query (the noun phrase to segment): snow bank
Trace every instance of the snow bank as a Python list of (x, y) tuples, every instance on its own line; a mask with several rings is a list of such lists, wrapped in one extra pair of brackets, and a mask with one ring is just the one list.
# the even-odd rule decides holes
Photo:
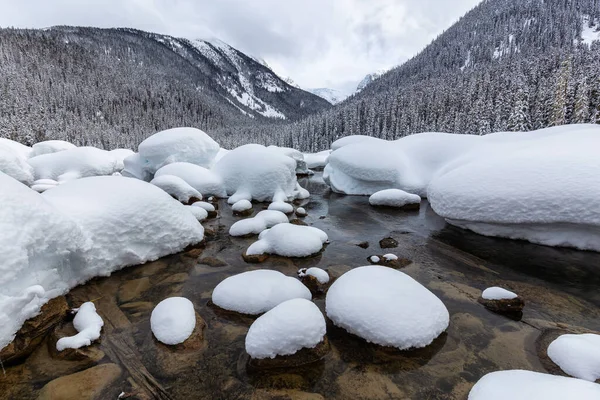
[(77, 147), (73, 144), (65, 141), (59, 140), (50, 140), (36, 143), (32, 146), (32, 150), (29, 157), (34, 157), (36, 156), (72, 149)]
[(421, 197), (417, 195), (411, 194), (399, 189), (389, 189), (385, 190), (379, 191), (370, 196), (369, 203), (373, 206), (401, 207), (405, 206), (409, 204), (419, 204), (421, 201)]
[(594, 400), (600, 398), (600, 385), (582, 380), (571, 378), (521, 370), (510, 370), (490, 373), (479, 380), (472, 389), (469, 394), (468, 400), (529, 400), (533, 399), (556, 400), (576, 399), (581, 400)]
[(502, 288), (498, 287), (491, 287), (486, 289), (482, 293), (482, 298), (486, 300), (506, 300), (513, 299), (518, 297), (518, 295), (512, 292)]
[(317, 253), (323, 248), (323, 244), (328, 241), (328, 237), (326, 233), (317, 228), (306, 226), (302, 226), (286, 223), (282, 223), (260, 233), (259, 240), (251, 245), (246, 252), (247, 255), (274, 254), (286, 257), (306, 257)]
[(79, 307), (73, 321), (73, 324), (78, 333), (73, 336), (60, 338), (56, 344), (56, 348), (58, 351), (62, 351), (68, 348), (75, 349), (91, 345), (92, 342), (99, 339), (101, 330), (104, 324), (102, 318), (97, 314), (95, 306), (93, 302), (86, 302)]
[(138, 149), (140, 156), (145, 162), (150, 173), (153, 173), (165, 165), (177, 162), (187, 162), (208, 168), (211, 167), (220, 147), (213, 139), (201, 130), (194, 128), (181, 127), (166, 130), (156, 133), (139, 144)]
[(314, 267), (310, 267), (312, 268), (298, 270), (298, 274), (300, 278), (301, 277), (306, 276), (306, 275), (315, 277), (319, 282), (319, 283), (324, 284), (328, 283), (330, 279), (328, 273), (324, 270), (320, 268)]
[(254, 315), (263, 313), (285, 301), (297, 298), (311, 300), (311, 293), (301, 282), (294, 278), (288, 277), (278, 271), (270, 270), (255, 270), (228, 277), (218, 284), (213, 291), (212, 300), (214, 304), (224, 309)]
[(245, 342), (246, 351), (252, 358), (261, 359), (294, 354), (303, 348), (314, 348), (322, 341), (326, 332), (326, 325), (324, 317), (318, 307), (310, 301), (303, 298), (298, 298), (283, 302), (261, 316), (250, 326)]
[(196, 198), (198, 200), (202, 200), (202, 194), (192, 187), (185, 181), (178, 176), (170, 175), (159, 175), (153, 179), (150, 183), (158, 187), (181, 202), (188, 203), (192, 198)]
[(289, 222), (288, 218), (283, 212), (272, 210), (263, 210), (252, 218), (249, 218), (238, 221), (230, 227), (229, 234), (233, 236), (244, 236), (254, 234), (259, 234), (265, 230), (278, 224), (287, 223)]
[(547, 353), (551, 360), (561, 368), (566, 373), (576, 378), (582, 379), (593, 382), (600, 379), (600, 335), (594, 334), (566, 334), (559, 337), (552, 342), (547, 349)]
[(304, 159), (308, 168), (311, 169), (317, 169), (325, 167), (328, 159), (331, 152), (330, 150), (327, 150), (316, 153), (304, 153)]
[(203, 238), (203, 228), (189, 211), (182, 205), (156, 186), (135, 179), (109, 176), (110, 177), (92, 177), (68, 182), (42, 194), (45, 199), (57, 209), (77, 223), (92, 241), (92, 247), (86, 254), (86, 265), (78, 271), (78, 280), (81, 282), (95, 276), (108, 276), (113, 270), (126, 266), (144, 263), (182, 250), (189, 245), (200, 242)]
[(109, 175), (119, 171), (119, 166), (116, 157), (108, 151), (92, 147), (78, 147), (71, 149), (37, 156), (29, 159), (28, 163), (33, 167), (35, 179), (52, 179), (61, 182), (92, 176)]
[(156, 171), (155, 177), (159, 177), (163, 175), (171, 175), (179, 177), (204, 196), (226, 197), (226, 193), (222, 179), (211, 171), (201, 166), (185, 162), (177, 162), (165, 166)]
[(181, 297), (170, 297), (160, 302), (152, 311), (150, 320), (151, 330), (158, 341), (168, 345), (174, 345), (182, 343), (190, 337), (196, 326), (196, 318), (193, 303), (188, 299)]
[(368, 266), (354, 269), (344, 274), (334, 282), (327, 293), (326, 302), (327, 316), (338, 326), (370, 342), (385, 346), (392, 346), (401, 349), (426, 347), (447, 328), (449, 323), (449, 314), (442, 301), (427, 289), (409, 276), (392, 268), (377, 266)]
[(297, 182), (296, 177), (296, 164), (293, 159), (275, 151), (270, 150), (263, 146), (255, 144), (249, 144), (235, 149), (226, 154), (213, 168), (213, 172), (222, 178), (228, 195), (231, 195), (230, 205), (242, 199), (262, 201), (271, 201), (278, 192), (282, 192), (287, 198), (295, 198), (295, 194)]

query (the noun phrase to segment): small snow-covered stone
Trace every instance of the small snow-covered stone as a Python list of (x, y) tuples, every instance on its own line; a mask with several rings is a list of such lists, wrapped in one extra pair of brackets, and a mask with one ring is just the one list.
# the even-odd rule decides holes
[(180, 177), (172, 175), (161, 175), (155, 177), (150, 183), (160, 188), (170, 195), (174, 197), (179, 201), (183, 203), (188, 203), (191, 199), (202, 200), (202, 194), (192, 187)]
[(427, 289), (409, 276), (391, 268), (379, 266), (368, 266), (354, 269), (346, 273), (336, 280), (329, 289), (326, 299), (326, 311), (329, 318), (338, 326), (370, 342), (385, 346), (391, 346), (402, 349), (426, 347), (449, 326), (449, 313), (442, 301)]
[(310, 291), (299, 281), (274, 270), (255, 270), (228, 277), (217, 285), (213, 291), (212, 300), (215, 305), (224, 309), (241, 313), (254, 315), (263, 313), (285, 301), (296, 298), (303, 298), (308, 300), (312, 298)]
[(252, 204), (249, 200), (243, 199), (238, 201), (232, 205), (232, 210), (236, 213), (243, 213), (247, 211), (252, 210)]
[(319, 283), (324, 284), (328, 283), (330, 279), (328, 273), (324, 270), (320, 268), (314, 267), (310, 267), (312, 268), (298, 270), (298, 273), (299, 277), (308, 276), (312, 276), (316, 278), (319, 282)]
[(369, 257), (369, 261), (375, 264), (379, 263), (380, 261), (380, 257), (374, 255)]
[(481, 296), (478, 300), (478, 302), (485, 306), (489, 310), (494, 312), (507, 315), (517, 319), (521, 318), (521, 312), (525, 304), (523, 300), (516, 294), (500, 287), (492, 287), (483, 291)]
[(307, 214), (306, 210), (302, 207), (298, 207), (295, 212), (297, 216), (302, 218), (307, 216)]
[(283, 212), (272, 210), (263, 210), (252, 218), (249, 218), (238, 221), (231, 226), (229, 232), (231, 236), (244, 236), (254, 234), (258, 234), (269, 228), (281, 223), (288, 223), (288, 218)]
[(323, 248), (323, 244), (328, 241), (328, 237), (326, 233), (317, 228), (306, 226), (302, 226), (287, 223), (275, 225), (272, 229), (263, 231), (259, 236), (259, 240), (251, 245), (245, 253), (249, 255), (268, 254), (274, 254), (286, 257), (306, 257), (317, 253)]
[(379, 191), (370, 196), (369, 203), (373, 206), (380, 206), (404, 208), (414, 208), (418, 209), (421, 201), (421, 197), (417, 195), (409, 193), (399, 189), (389, 189), (385, 190)]
[(91, 302), (86, 302), (81, 305), (78, 310), (73, 321), (73, 325), (78, 332), (76, 335), (59, 339), (56, 344), (56, 348), (59, 352), (69, 348), (75, 349), (91, 345), (91, 343), (100, 337), (100, 333), (104, 323), (101, 317), (97, 314), (95, 305)]
[(576, 378), (582, 379), (593, 382), (600, 379), (600, 335), (596, 334), (566, 334), (559, 337), (552, 342), (547, 349), (547, 353), (551, 360), (561, 368), (566, 373)]
[(274, 358), (278, 356), (291, 355), (304, 348), (313, 348), (323, 341), (326, 330), (325, 319), (318, 307), (308, 299), (298, 298), (283, 302), (261, 316), (250, 326), (245, 342), (246, 351), (254, 359)]
[(383, 254), (383, 258), (387, 261), (393, 261), (398, 260), (398, 256), (397, 256), (394, 254), (389, 253), (384, 255)]
[(152, 311), (150, 321), (152, 331), (157, 340), (168, 345), (174, 345), (182, 343), (190, 337), (196, 325), (196, 320), (194, 307), (191, 301), (182, 297), (170, 297), (160, 302)]
[(189, 205), (185, 205), (186, 209), (194, 215), (194, 216), (199, 222), (204, 221), (207, 217), (208, 219), (208, 211), (201, 207), (197, 207)]
[(192, 204), (192, 206), (202, 208), (208, 212), (208, 213), (215, 212), (216, 210), (213, 204), (207, 202), (201, 201), (197, 201)]
[(506, 300), (513, 299), (518, 297), (518, 295), (512, 292), (502, 288), (498, 287), (491, 287), (486, 289), (482, 293), (482, 298), (488, 300)]
[(274, 210), (282, 212), (286, 214), (289, 214), (295, 211), (292, 205), (288, 203), (284, 202), (273, 202), (268, 206), (268, 210)]

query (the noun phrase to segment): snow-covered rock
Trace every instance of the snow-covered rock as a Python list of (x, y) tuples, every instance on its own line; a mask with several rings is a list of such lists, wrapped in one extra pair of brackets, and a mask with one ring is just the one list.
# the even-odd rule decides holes
[(208, 218), (208, 211), (204, 208), (191, 205), (185, 205), (185, 208), (195, 217), (197, 221), (201, 222)]
[(254, 315), (263, 313), (285, 301), (297, 298), (311, 300), (311, 293), (300, 281), (273, 270), (253, 270), (229, 277), (218, 284), (213, 291), (212, 300), (215, 305), (224, 309), (241, 313)]
[(0, 172), (1, 172), (27, 185), (31, 185), (34, 179), (33, 169), (24, 156), (22, 156), (20, 152), (14, 150), (12, 145), (7, 144), (7, 139), (3, 139), (6, 141), (0, 141)]
[[(68, 182), (43, 193), (43, 198), (65, 215), (71, 218), (92, 241), (92, 247), (86, 254), (86, 265), (79, 267), (77, 279), (81, 282), (95, 276), (106, 276), (116, 269), (126, 266), (144, 263), (182, 250), (189, 245), (199, 243), (203, 238), (204, 229), (189, 211), (182, 205), (156, 186), (131, 178), (109, 176), (86, 178)], [(53, 154), (67, 153), (68, 151)]]
[(249, 201), (244, 199), (238, 201), (232, 205), (232, 210), (237, 213), (242, 213), (252, 209), (252, 203)]
[(313, 348), (323, 341), (326, 330), (325, 319), (318, 307), (309, 300), (302, 298), (296, 298), (279, 304), (258, 318), (250, 327), (246, 337), (245, 344), (246, 352), (254, 359), (272, 358), (279, 356), (291, 355), (304, 348)]
[(68, 348), (75, 349), (91, 345), (91, 343), (99, 338), (104, 323), (101, 317), (97, 314), (95, 306), (93, 302), (86, 302), (79, 307), (73, 320), (73, 325), (78, 333), (73, 336), (60, 338), (56, 344), (56, 348), (58, 351), (62, 351)]
[(352, 135), (346, 136), (338, 139), (332, 143), (331, 147), (331, 151), (335, 151), (343, 147), (351, 144), (355, 144), (363, 142), (374, 142), (378, 143), (385, 142), (384, 140), (364, 135)]
[(291, 158), (276, 151), (270, 150), (263, 146), (255, 144), (249, 144), (235, 149), (226, 154), (213, 168), (214, 173), (220, 176), (223, 180), (227, 194), (231, 196), (228, 203), (233, 204), (241, 199), (263, 201), (272, 201), (279, 191), (289, 198), (293, 198), (297, 183), (296, 174), (296, 162)]
[(317, 153), (304, 153), (304, 159), (309, 169), (317, 169), (324, 168), (327, 163), (329, 157), (332, 150), (325, 150)]
[(398, 256), (394, 254), (390, 253), (383, 255), (384, 260), (389, 261), (394, 261), (398, 260)]
[(59, 140), (49, 140), (36, 143), (32, 146), (32, 150), (29, 157), (33, 157), (41, 155), (72, 149), (76, 147), (74, 144), (65, 141)]
[(518, 297), (518, 295), (514, 293), (503, 288), (497, 287), (492, 287), (485, 289), (482, 293), (481, 297), (486, 300), (507, 300), (514, 299)]
[(222, 179), (217, 175), (211, 171), (201, 166), (185, 162), (177, 162), (166, 165), (155, 172), (155, 177), (159, 177), (163, 175), (171, 175), (179, 177), (204, 196), (227, 197)]
[(369, 261), (373, 263), (374, 264), (376, 264), (380, 262), (381, 261), (379, 256), (374, 255), (369, 257)]
[(387, 267), (377, 266), (368, 266), (354, 269), (344, 274), (330, 286), (326, 299), (326, 315), (338, 326), (370, 342), (385, 346), (392, 346), (400, 349), (417, 348), (427, 346), (447, 328), (449, 323), (449, 313), (440, 299), (423, 286), (406, 274)]
[(136, 153), (129, 149), (117, 148), (119, 149), (114, 149), (109, 151), (111, 155), (115, 158), (117, 165), (116, 167), (118, 171), (122, 171), (125, 167), (125, 162), (123, 161), (127, 158), (132, 156), (136, 154)]
[(168, 345), (174, 345), (182, 343), (190, 337), (196, 325), (196, 318), (193, 303), (188, 299), (181, 297), (171, 297), (161, 301), (153, 310), (151, 314), (150, 323), (152, 332), (158, 341)]
[(40, 155), (29, 159), (28, 163), (33, 167), (35, 179), (50, 179), (62, 182), (92, 176), (111, 175), (115, 172), (119, 172), (119, 166), (116, 157), (108, 151), (103, 150), (93, 147), (77, 147), (71, 149)]
[(417, 195), (409, 193), (399, 189), (387, 189), (385, 190), (379, 191), (370, 196), (369, 203), (373, 206), (402, 207), (409, 205), (419, 205), (421, 201), (421, 197)]
[(294, 209), (292, 205), (288, 203), (280, 201), (276, 201), (278, 202), (273, 202), (268, 206), (268, 210), (272, 210), (279, 211), (285, 214), (289, 214), (294, 212)]
[(149, 171), (149, 168), (145, 160), (143, 160), (139, 153), (135, 153), (123, 159), (123, 163), (124, 167), (121, 172), (124, 177), (130, 177), (138, 179), (149, 182), (152, 178), (154, 174)]
[(596, 334), (566, 334), (559, 337), (552, 342), (547, 349), (547, 353), (551, 360), (561, 368), (566, 373), (576, 378), (582, 379), (593, 382), (600, 379), (600, 335)]
[(202, 194), (192, 187), (184, 180), (177, 176), (164, 174), (166, 175), (162, 175), (156, 176), (150, 183), (158, 187), (181, 202), (188, 203), (193, 198), (198, 200), (202, 200)]
[(249, 218), (238, 221), (230, 227), (229, 234), (233, 236), (244, 236), (254, 234), (259, 234), (265, 230), (278, 224), (287, 223), (289, 222), (288, 218), (283, 212), (272, 210), (263, 210), (252, 218)]
[(303, 153), (295, 149), (286, 147), (280, 147), (272, 145), (267, 147), (267, 149), (289, 157), (293, 159), (296, 163), (296, 175), (308, 175), (313, 173), (309, 170), (305, 161)]
[(203, 131), (195, 128), (183, 127), (179, 127), (158, 132), (144, 140), (138, 147), (138, 151), (142, 159), (146, 161), (146, 166), (152, 174), (165, 165), (177, 162), (186, 162), (209, 168), (211, 167), (220, 148), (219, 144)]
[(579, 400), (594, 400), (600, 398), (600, 385), (578, 379), (522, 370), (509, 370), (489, 373), (479, 380), (471, 390), (469, 394), (468, 400), (530, 400), (534, 399), (553, 400), (564, 400), (568, 399)]
[(298, 207), (295, 211), (296, 215), (299, 217), (303, 218), (307, 216), (308, 215), (306, 211), (303, 207)]
[(329, 274), (324, 270), (320, 268), (314, 267), (310, 267), (312, 268), (298, 270), (298, 273), (299, 277), (309, 276), (313, 276), (317, 279), (319, 283), (324, 284), (328, 283), (330, 279)]
[(323, 248), (323, 244), (328, 241), (328, 237), (326, 233), (317, 228), (306, 226), (302, 226), (286, 223), (282, 223), (260, 233), (259, 240), (251, 245), (246, 251), (246, 255), (274, 254), (286, 257), (306, 257), (317, 253)]
[(191, 205), (194, 207), (198, 207), (202, 208), (208, 212), (208, 213), (215, 212), (216, 210), (214, 205), (210, 203), (202, 201), (197, 201), (199, 202), (195, 202)]

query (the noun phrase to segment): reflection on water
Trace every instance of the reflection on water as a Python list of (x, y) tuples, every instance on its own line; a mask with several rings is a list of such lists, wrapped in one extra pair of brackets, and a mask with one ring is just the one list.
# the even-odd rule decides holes
[[(343, 196), (329, 192), (319, 175), (300, 181), (313, 195), (301, 203), (309, 214), (306, 222), (327, 232), (331, 243), (320, 256), (307, 259), (270, 258), (259, 266), (244, 263), (240, 254), (253, 242), (253, 238), (232, 238), (226, 233), (235, 220), (225, 202), (220, 203), (220, 218), (204, 224), (216, 232), (203, 250), (170, 256), (146, 265), (124, 269), (107, 278), (96, 279), (68, 294), (71, 306), (93, 298), (106, 323), (100, 343), (94, 345), (103, 356), (99, 361), (55, 360), (43, 344), (23, 364), (7, 368), (5, 377), (0, 377), (1, 398), (33, 399), (48, 381), (88, 368), (97, 362), (118, 364), (123, 370), (122, 376), (102, 393), (103, 398), (114, 398), (123, 391), (133, 398), (212, 399), (405, 399), (465, 399), (471, 386), (485, 373), (501, 369), (517, 368), (545, 371), (549, 364), (539, 357), (538, 340), (547, 328), (600, 330), (599, 254), (544, 247), (523, 242), (488, 238), (450, 227), (424, 202), (419, 212), (410, 212), (370, 208), (367, 197)], [(352, 267), (364, 265), (369, 255), (382, 253), (378, 241), (389, 236), (399, 241), (399, 247), (391, 251), (415, 262), (402, 270), (430, 289), (444, 301), (452, 315), (449, 330), (425, 349), (402, 351), (375, 346), (328, 323), (329, 354), (317, 363), (289, 369), (262, 371), (248, 370), (244, 344), (245, 335), (254, 318), (222, 311), (210, 304), (211, 290), (226, 276), (258, 268), (271, 268), (293, 276), (299, 268), (316, 266), (326, 269), (335, 277)], [(173, 350), (157, 343), (149, 329), (150, 312), (159, 301), (170, 296), (184, 296), (190, 299), (207, 326), (189, 345)], [(519, 293), (526, 300), (523, 321), (517, 322), (488, 311), (476, 302), (482, 288), (499, 284)], [(324, 296), (318, 296), (314, 301), (324, 312)], [(367, 250), (355, 245), (364, 241), (371, 243)], [(71, 376), (66, 381), (76, 384), (75, 377)]]

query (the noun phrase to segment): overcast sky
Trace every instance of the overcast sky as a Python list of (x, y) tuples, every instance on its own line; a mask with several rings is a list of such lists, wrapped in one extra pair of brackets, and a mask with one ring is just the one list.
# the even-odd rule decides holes
[(130, 27), (188, 38), (218, 38), (246, 53), (264, 59), (281, 76), (290, 77), (304, 88), (328, 87), (350, 92), (367, 73), (399, 65), (415, 54), (481, 0), (0, 0), (0, 27), (47, 27), (55, 25), (75, 25), (105, 27)]

